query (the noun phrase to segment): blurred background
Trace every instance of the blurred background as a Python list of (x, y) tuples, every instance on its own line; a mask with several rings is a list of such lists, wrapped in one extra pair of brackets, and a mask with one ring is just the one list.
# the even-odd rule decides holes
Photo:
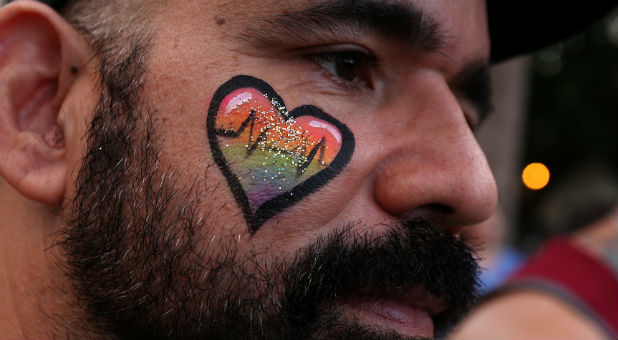
[(536, 191), (526, 190), (524, 186), (519, 187), (519, 213), (517, 219), (519, 227), (514, 239), (524, 246), (547, 233), (570, 232), (586, 223), (608, 205), (614, 204), (617, 195), (618, 153), (618, 109), (617, 105), (618, 57), (618, 11), (613, 11), (608, 17), (585, 32), (535, 54), (531, 61), (530, 97), (523, 143), (522, 165), (532, 162), (544, 162), (551, 172), (551, 180), (544, 189)]
[[(504, 62), (493, 67), (492, 73), (494, 112), (476, 134), (485, 152), (498, 184), (500, 209), (494, 218), (469, 233), (482, 241), (482, 256), (487, 255), (486, 268), (501, 262), (497, 267), (507, 271), (540, 245), (550, 235), (571, 233), (609, 212), (618, 200), (618, 100), (618, 10), (614, 10), (603, 20), (592, 26), (586, 31), (536, 53)], [(528, 188), (521, 176), (527, 165), (536, 162), (546, 166), (548, 173), (532, 172), (523, 177), (538, 182), (530, 184), (534, 189)]]

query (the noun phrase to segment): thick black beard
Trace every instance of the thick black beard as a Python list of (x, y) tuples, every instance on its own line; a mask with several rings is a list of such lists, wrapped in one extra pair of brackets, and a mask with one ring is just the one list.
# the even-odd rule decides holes
[(238, 255), (232, 243), (208, 235), (209, 223), (200, 213), (213, 208), (216, 189), (200, 190), (204, 183), (197, 179), (192, 183), (178, 184), (175, 171), (160, 164), (152, 110), (148, 110), (140, 99), (144, 49), (136, 48), (124, 61), (103, 75), (104, 90), (88, 133), (88, 149), (78, 176), (77, 191), (61, 245), (67, 260), (66, 273), (71, 279), (76, 300), (87, 313), (88, 324), (93, 326), (92, 334), (104, 334), (110, 338), (142, 339), (261, 338), (400, 338), (394, 332), (364, 325), (343, 317), (336, 303), (339, 298), (369, 288), (387, 292), (423, 287), (432, 295), (446, 298), (450, 308), (434, 318), (437, 331), (444, 330), (461, 316), (476, 298), (478, 268), (472, 251), (464, 243), (420, 220), (394, 225), (384, 235), (368, 237), (354, 233), (355, 227), (350, 225), (310, 242), (291, 256), (277, 257), (265, 254)]

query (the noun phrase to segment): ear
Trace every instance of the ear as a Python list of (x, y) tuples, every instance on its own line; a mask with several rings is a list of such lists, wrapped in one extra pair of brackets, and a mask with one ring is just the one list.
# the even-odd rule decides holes
[(52, 9), (38, 1), (17, 1), (0, 8), (0, 175), (23, 196), (29, 199), (51, 205), (58, 204), (64, 196), (67, 173), (67, 165), (65, 159), (64, 128), (62, 110), (62, 105), (77, 76), (79, 66), (85, 64), (88, 47), (80, 34)]

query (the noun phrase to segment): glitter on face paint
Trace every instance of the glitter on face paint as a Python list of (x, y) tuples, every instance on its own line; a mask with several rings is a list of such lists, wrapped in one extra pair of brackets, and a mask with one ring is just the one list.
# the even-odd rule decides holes
[[(222, 151), (226, 158), (229, 166), (246, 192), (251, 210), (255, 212), (261, 205), (275, 196), (289, 190), (326, 167), (335, 159), (341, 147), (341, 134), (336, 126), (324, 120), (309, 115), (291, 118), (286, 108), (274, 99), (270, 100), (266, 95), (253, 88), (240, 88), (227, 95), (223, 100), (217, 115), (216, 128), (225, 143)], [(276, 158), (276, 161), (268, 161)]]

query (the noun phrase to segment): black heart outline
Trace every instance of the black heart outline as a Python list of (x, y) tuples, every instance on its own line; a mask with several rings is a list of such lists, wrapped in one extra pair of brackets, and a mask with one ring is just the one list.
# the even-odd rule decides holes
[(253, 88), (268, 96), (270, 100), (275, 100), (280, 104), (285, 106), (283, 99), (279, 96), (271, 86), (262, 80), (248, 75), (237, 75), (227, 81), (219, 87), (213, 96), (209, 106), (206, 126), (208, 138), (214, 160), (225, 177), (230, 188), (243, 212), (248, 225), (253, 234), (269, 219), (316, 191), (341, 172), (351, 158), (355, 147), (354, 136), (347, 126), (324, 112), (316, 106), (310, 105), (302, 105), (289, 112), (286, 120), (307, 115), (316, 117), (334, 125), (338, 128), (342, 136), (342, 142), (339, 152), (329, 166), (310, 177), (290, 190), (278, 195), (267, 201), (258, 208), (254, 214), (251, 210), (248, 198), (246, 193), (236, 176), (227, 165), (227, 162), (220, 147), (218, 137), (223, 135), (216, 130), (216, 120), (220, 104), (227, 95), (239, 88)]

